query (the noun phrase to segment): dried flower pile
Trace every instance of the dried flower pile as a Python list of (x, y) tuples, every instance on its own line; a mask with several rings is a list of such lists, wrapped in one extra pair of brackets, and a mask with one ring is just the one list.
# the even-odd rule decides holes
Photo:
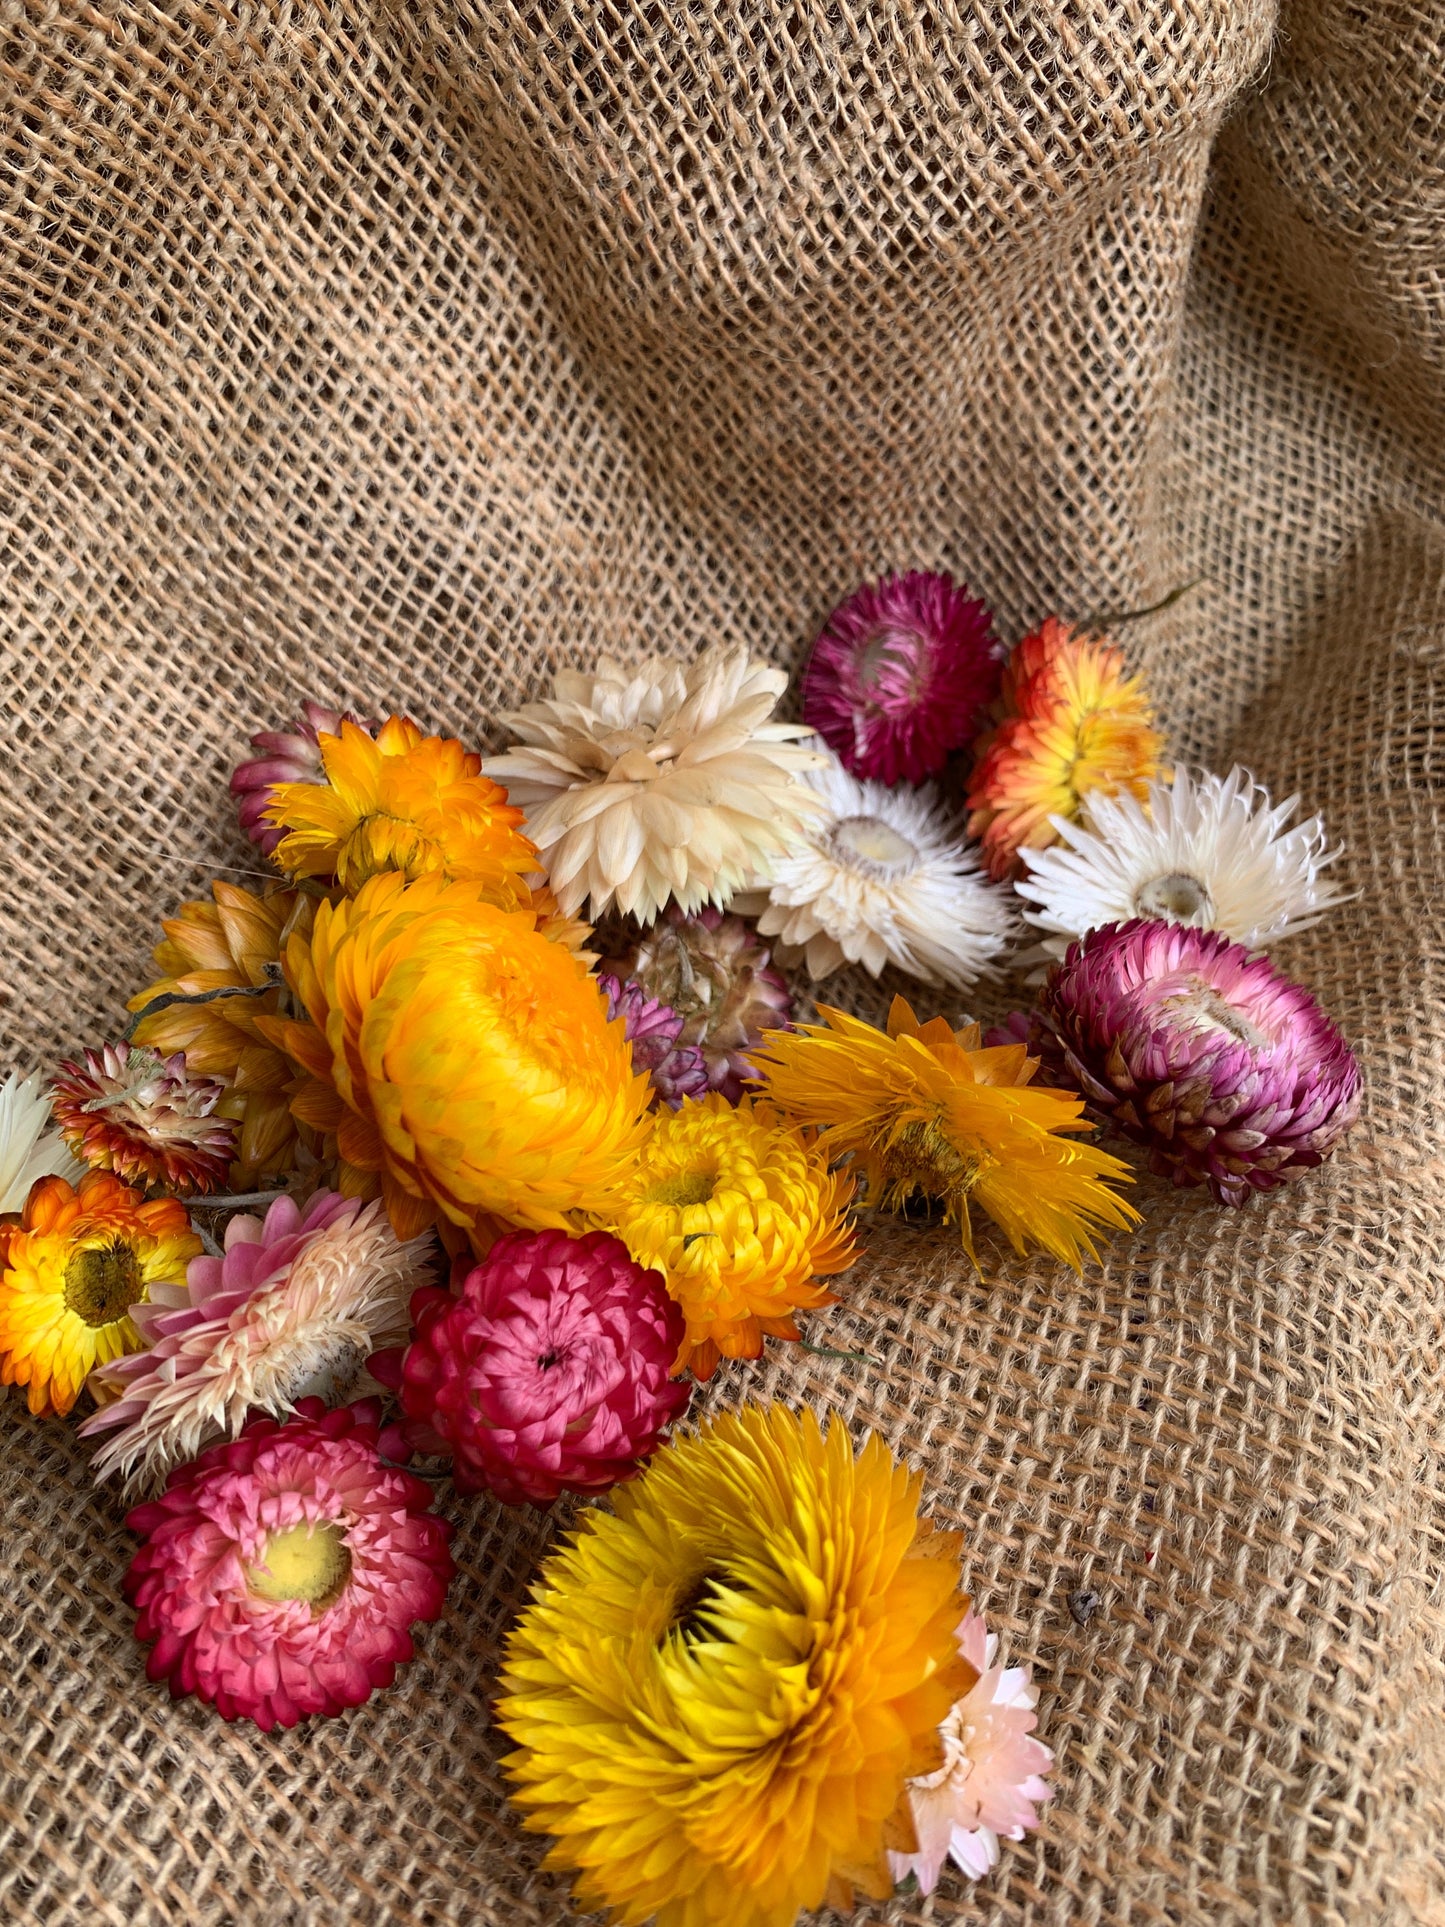
[[(52, 1077), (0, 1084), (0, 1377), (46, 1417), (81, 1411), (97, 1474), (149, 1495), (128, 1517), (142, 1543), (126, 1581), (153, 1678), (269, 1729), (357, 1705), (389, 1681), (448, 1594), (450, 1529), (410, 1460), (440, 1458), (459, 1502), (547, 1506), (569, 1493), (588, 1502), (511, 1633), (498, 1698), (516, 1804), (591, 1905), (621, 1922), (789, 1924), (801, 1908), (936, 1884), (946, 1861), (982, 1879), (1052, 1797), (1029, 1668), (1000, 1665), (995, 1638), (961, 1592), (960, 1542), (919, 1517), (920, 1488), (878, 1440), (757, 1403), (679, 1434), (695, 1381), (736, 1374), (842, 1297), (871, 1213), (942, 1219), (980, 1267), (1029, 1250), (1079, 1270), (1138, 1219), (1125, 1155), (1232, 1208), (1310, 1171), (1339, 1143), (1361, 1101), (1358, 1063), (1328, 1014), (1262, 952), (1342, 903), (1323, 826), (1233, 768), (1224, 777), (1173, 765), (1147, 691), (1118, 644), (1050, 617), (1005, 653), (986, 607), (949, 577), (912, 572), (860, 588), (824, 624), (801, 680), (801, 725), (777, 718), (787, 678), (743, 648), (567, 671), (508, 717), (513, 746), (487, 757), (406, 717), (304, 704), (298, 721), (258, 732), (231, 779), (244, 831), (276, 877), (258, 890), (219, 881), (167, 920), (124, 1033), (78, 1049)], [(1038, 996), (992, 1033), (894, 997), (885, 1027), (793, 995), (849, 965), (952, 995), (1031, 966)]]

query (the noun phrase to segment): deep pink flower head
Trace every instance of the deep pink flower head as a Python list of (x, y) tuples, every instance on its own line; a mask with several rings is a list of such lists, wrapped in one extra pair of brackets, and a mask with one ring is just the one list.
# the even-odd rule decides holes
[(609, 1018), (623, 1015), (626, 1036), (632, 1047), (633, 1070), (648, 1073), (658, 1099), (678, 1109), (684, 1097), (704, 1095), (709, 1088), (708, 1067), (699, 1048), (679, 1042), (685, 1019), (668, 1005), (650, 997), (637, 981), (622, 981), (614, 975), (601, 975), (599, 985), (607, 999)]
[(420, 1290), (411, 1301), (416, 1335), (404, 1358), (401, 1392), (407, 1442), (419, 1451), (451, 1451), (457, 1488), (464, 1492), (486, 1489), (507, 1504), (548, 1505), (564, 1491), (596, 1493), (634, 1475), (687, 1404), (690, 1388), (669, 1376), (684, 1336), (684, 1319), (659, 1274), (636, 1264), (621, 1241), (600, 1231), (580, 1238), (551, 1230), (503, 1236), (466, 1279), (459, 1299), (439, 1290)]
[(138, 1611), (136, 1638), (156, 1642), (146, 1669), (151, 1680), (168, 1679), (173, 1697), (194, 1693), (229, 1719), (250, 1718), (265, 1730), (361, 1704), (413, 1654), (410, 1626), (439, 1615), (454, 1568), (447, 1546), (452, 1527), (429, 1511), (432, 1494), (423, 1481), (381, 1464), (377, 1447), (379, 1406), (367, 1400), (327, 1413), (319, 1399), (306, 1399), (283, 1427), (266, 1417), (172, 1473), (163, 1496), (130, 1512), (126, 1524), (145, 1540), (126, 1575), (125, 1592)]
[(1267, 960), (1217, 932), (1148, 920), (1101, 927), (1070, 947), (1063, 962), (1052, 967), (1030, 1026), (1030, 1044), (1052, 1081), (1078, 1088), (1100, 1116), (1150, 1151), (1150, 1167), (1182, 1187), (1207, 1182), (1219, 1202), (1241, 1204), (1253, 1190), (1266, 1191), (1320, 1163), (1358, 1114), (1361, 1079), (1351, 1048), (1311, 995), (1279, 974)]
[(342, 721), (350, 721), (374, 736), (378, 723), (307, 700), (303, 705), (303, 717), (286, 730), (257, 732), (249, 740), (257, 756), (238, 765), (230, 780), (231, 793), (239, 799), (239, 820), (244, 833), (268, 856), (286, 832), (268, 821), (265, 814), (277, 785), (292, 782), (326, 782), (318, 741), (322, 734), (338, 735)]
[(950, 753), (974, 741), (999, 690), (1003, 655), (993, 636), (990, 611), (944, 573), (909, 572), (862, 587), (836, 609), (816, 641), (803, 674), (803, 720), (822, 735), (851, 774), (891, 785), (901, 781), (917, 784), (941, 771)]

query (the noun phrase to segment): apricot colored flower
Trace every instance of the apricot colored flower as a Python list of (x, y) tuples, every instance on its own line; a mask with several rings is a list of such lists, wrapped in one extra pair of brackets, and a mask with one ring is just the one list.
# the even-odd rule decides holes
[(1127, 676), (1121, 651), (1099, 640), (1078, 636), (1062, 621), (1052, 616), (1014, 647), (1003, 678), (1002, 719), (980, 745), (968, 793), (970, 834), (981, 839), (986, 867), (997, 880), (1014, 872), (1021, 847), (1044, 848), (1060, 835), (1051, 818), (1076, 819), (1086, 795), (1128, 793), (1143, 801), (1164, 747), (1140, 678)]
[(953, 1641), (960, 1610), (956, 1539), (917, 1517), (920, 1483), (871, 1435), (855, 1458), (845, 1425), (835, 1417), (825, 1437), (813, 1413), (751, 1406), (659, 1451), (639, 1480), (611, 1494), (612, 1512), (586, 1511), (572, 1540), (547, 1560), (506, 1650), (497, 1717), (517, 1748), (502, 1761), (528, 1829), (555, 1835), (546, 1864), (575, 1871), (578, 1906), (605, 1909), (623, 1927), (791, 1927), (799, 1911), (828, 1901), (848, 1908), (854, 1884), (876, 1899), (892, 1891), (885, 1848), (910, 1839), (904, 1782), (938, 1763), (938, 1725), (975, 1677)]
[(685, 1100), (677, 1112), (660, 1108), (610, 1223), (639, 1263), (661, 1272), (688, 1325), (676, 1365), (706, 1379), (721, 1357), (759, 1357), (765, 1333), (791, 1340), (801, 1337), (792, 1313), (833, 1303), (836, 1297), (816, 1281), (848, 1269), (857, 1255), (849, 1208), (854, 1181), (829, 1170), (826, 1155), (770, 1107), (742, 1097), (735, 1109), (722, 1094), (712, 1093), (700, 1100)]
[(976, 1024), (955, 1033), (941, 1017), (921, 1026), (905, 1000), (894, 998), (885, 1033), (840, 1011), (820, 1006), (824, 1023), (773, 1036), (758, 1064), (766, 1096), (798, 1123), (823, 1127), (822, 1148), (836, 1159), (851, 1157), (863, 1172), (868, 1204), (899, 1212), (915, 1197), (943, 1207), (947, 1221), (958, 1223), (965, 1248), (973, 1255), (969, 1205), (976, 1204), (1000, 1226), (1020, 1253), (1035, 1243), (1074, 1267), (1097, 1254), (1093, 1236), (1102, 1226), (1125, 1227), (1139, 1216), (1110, 1186), (1133, 1181), (1124, 1163), (1067, 1135), (1092, 1130), (1081, 1097), (1032, 1084), (1037, 1062), (1020, 1043), (982, 1050)]
[(203, 1251), (182, 1204), (171, 1197), (149, 1201), (108, 1172), (90, 1171), (73, 1188), (63, 1177), (44, 1177), (33, 1186), (18, 1227), (9, 1238), (6, 1268), (0, 1279), (0, 1383), (27, 1385), (30, 1412), (68, 1414), (92, 1369), (138, 1347), (141, 1339), (129, 1312), (157, 1286), (183, 1286), (188, 1262)]
[(236, 1148), (237, 1126), (232, 1119), (214, 1113), (225, 1089), (219, 1080), (192, 1072), (179, 1050), (164, 1060), (152, 1050), (122, 1042), (86, 1051), (82, 1061), (62, 1062), (52, 1093), (55, 1116), (67, 1146), (86, 1166), (112, 1171), (124, 1181), (177, 1194), (223, 1190)]
[(480, 773), (480, 759), (454, 739), (427, 736), (409, 719), (392, 716), (373, 739), (365, 730), (343, 720), (338, 735), (321, 735), (319, 745), (325, 781), (278, 784), (267, 810), (268, 821), (284, 832), (272, 860), (291, 875), (334, 879), (350, 894), (373, 876), (397, 871), (410, 881), (426, 875), (479, 884), (503, 909), (523, 908), (531, 898), (526, 878), (539, 869), (538, 853), (521, 831), (522, 811), (508, 803), (505, 790)]
[(181, 1050), (191, 1073), (219, 1078), (226, 1086), (213, 1115), (235, 1121), (240, 1139), (228, 1180), (233, 1189), (246, 1191), (292, 1172), (307, 1132), (299, 1133), (289, 1105), (289, 1088), (296, 1078), (295, 1066), (260, 1032), (259, 1019), (277, 1013), (282, 983), (279, 952), (291, 931), (308, 931), (316, 900), (300, 891), (278, 888), (263, 896), (218, 879), (211, 885), (211, 901), (188, 901), (162, 926), (165, 936), (153, 954), (160, 977), (128, 1001), (128, 1011), (142, 1014), (134, 1028), (132, 1044), (168, 1057)]
[(438, 1218), (476, 1234), (490, 1217), (525, 1228), (568, 1228), (568, 1213), (604, 1209), (624, 1182), (641, 1139), (651, 1090), (646, 1076), (635, 1074), (623, 1023), (610, 1021), (600, 988), (570, 951), (539, 934), (532, 911), (509, 912), (481, 899), (476, 882), (449, 884), (434, 876), (411, 884), (394, 872), (365, 882), (354, 899), (319, 908), (311, 937), (295, 936), (285, 956), (286, 977), (310, 1022), (265, 1017), (261, 1028), (308, 1073), (293, 1101), (299, 1118), (336, 1139), (344, 1194), (383, 1196), (398, 1236), (407, 1239)]

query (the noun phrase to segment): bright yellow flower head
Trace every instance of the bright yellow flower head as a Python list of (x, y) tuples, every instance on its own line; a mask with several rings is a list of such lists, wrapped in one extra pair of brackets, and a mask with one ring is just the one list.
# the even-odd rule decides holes
[(521, 831), (523, 811), (508, 804), (506, 790), (480, 773), (480, 758), (453, 739), (425, 736), (411, 720), (392, 716), (374, 738), (353, 723), (342, 721), (339, 736), (321, 735), (318, 742), (326, 780), (277, 784), (266, 819), (286, 832), (273, 853), (275, 862), (291, 875), (335, 879), (350, 894), (375, 875), (397, 871), (410, 881), (426, 875), (480, 884), (491, 899), (507, 909), (524, 907), (530, 899), (526, 878), (541, 867), (535, 847)]
[(26, 1385), (32, 1413), (69, 1413), (91, 1369), (138, 1348), (142, 1340), (128, 1314), (132, 1304), (146, 1301), (154, 1284), (184, 1286), (188, 1262), (204, 1250), (181, 1204), (171, 1197), (148, 1202), (108, 1172), (91, 1171), (74, 1188), (62, 1177), (44, 1177), (32, 1187), (19, 1226), (10, 1234), (0, 1289), (0, 1383)]
[(1004, 718), (980, 744), (968, 794), (970, 834), (980, 838), (990, 875), (1002, 879), (1015, 868), (1019, 847), (1043, 848), (1058, 838), (1050, 817), (1078, 818), (1083, 797), (1094, 790), (1110, 796), (1125, 790), (1143, 802), (1164, 748), (1141, 680), (1126, 675), (1121, 651), (1100, 641), (1078, 636), (1052, 616), (1013, 650), (1003, 681)]
[(770, 1107), (744, 1098), (736, 1108), (716, 1093), (653, 1113), (652, 1128), (614, 1215), (606, 1220), (640, 1263), (662, 1273), (688, 1324), (677, 1367), (707, 1378), (720, 1357), (759, 1357), (765, 1333), (792, 1340), (800, 1336), (790, 1313), (835, 1302), (814, 1279), (847, 1270), (857, 1250), (848, 1211), (854, 1180), (830, 1173), (825, 1155)]
[(288, 1086), (295, 1078), (294, 1066), (259, 1031), (257, 1019), (277, 1012), (280, 996), (279, 961), (282, 944), (292, 929), (309, 930), (314, 900), (296, 890), (278, 889), (265, 897), (218, 880), (212, 884), (212, 901), (187, 902), (163, 927), (166, 939), (153, 952), (161, 977), (131, 999), (127, 1008), (136, 1013), (168, 997), (210, 996), (210, 1002), (176, 1002), (139, 1021), (132, 1042), (165, 1056), (183, 1050), (189, 1071), (221, 1078), (228, 1087), (214, 1114), (236, 1120), (240, 1130), (237, 1155), (230, 1172), (231, 1187), (242, 1192), (295, 1169), (298, 1133), (289, 1105)]
[(498, 1719), (518, 1748), (503, 1761), (529, 1829), (556, 1835), (547, 1864), (578, 1871), (577, 1898), (586, 1909), (605, 1905), (622, 1927), (791, 1927), (799, 1910), (830, 1899), (846, 1907), (851, 1882), (878, 1898), (892, 1890), (883, 1850), (906, 1777), (938, 1763), (937, 1724), (977, 1676), (959, 1657), (953, 1635), (967, 1603), (957, 1594), (957, 1540), (916, 1517), (920, 1486), (873, 1435), (855, 1459), (845, 1427), (835, 1419), (825, 1439), (815, 1417), (775, 1406), (722, 1417), (700, 1435), (662, 1448), (637, 1483), (612, 1492), (613, 1514), (588, 1511), (572, 1543), (549, 1558), (510, 1640), (500, 1681)]
[(490, 1217), (524, 1228), (568, 1228), (568, 1213), (610, 1208), (645, 1132), (650, 1082), (633, 1070), (623, 1022), (610, 1022), (601, 990), (567, 948), (540, 935), (532, 910), (508, 912), (482, 899), (477, 884), (375, 877), (351, 900), (319, 908), (311, 937), (294, 936), (284, 959), (287, 978), (311, 1022), (263, 1018), (262, 1030), (310, 1074), (292, 1102), (302, 1121), (336, 1136), (345, 1193), (384, 1195), (398, 1237), (410, 1238), (438, 1217), (481, 1236)]
[(955, 1033), (941, 1017), (921, 1026), (904, 999), (894, 998), (886, 1034), (837, 1010), (820, 1007), (825, 1024), (769, 1034), (767, 1054), (754, 1057), (769, 1097), (799, 1123), (826, 1126), (822, 1144), (836, 1158), (851, 1154), (865, 1173), (868, 1203), (896, 1212), (915, 1196), (942, 1203), (973, 1255), (969, 1206), (974, 1201), (1003, 1229), (1019, 1252), (1034, 1242), (1075, 1268), (1097, 1253), (1092, 1233), (1102, 1226), (1126, 1227), (1139, 1217), (1108, 1185), (1133, 1180), (1127, 1165), (1112, 1156), (1058, 1134), (1091, 1131), (1079, 1095), (1031, 1085), (1037, 1063), (1022, 1044), (980, 1050), (977, 1025)]

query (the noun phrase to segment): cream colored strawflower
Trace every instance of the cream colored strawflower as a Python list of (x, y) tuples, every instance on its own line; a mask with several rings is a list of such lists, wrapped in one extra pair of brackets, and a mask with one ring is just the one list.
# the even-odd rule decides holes
[(689, 913), (710, 902), (722, 906), (736, 891), (766, 879), (770, 862), (789, 847), (818, 808), (816, 795), (797, 777), (822, 761), (817, 751), (797, 742), (808, 730), (770, 720), (787, 676), (737, 648), (713, 648), (688, 666), (658, 658), (631, 669), (604, 657), (594, 673), (560, 670), (551, 693), (503, 718), (520, 741), (482, 766), (526, 813), (526, 831), (543, 856), (550, 886), (564, 914), (587, 907), (594, 920), (612, 906), (647, 923), (672, 899)]
[(0, 1212), (22, 1211), (33, 1182), (41, 1177), (55, 1175), (74, 1183), (85, 1170), (72, 1156), (53, 1125), (51, 1106), (35, 1075), (22, 1079), (12, 1071), (0, 1087)]

